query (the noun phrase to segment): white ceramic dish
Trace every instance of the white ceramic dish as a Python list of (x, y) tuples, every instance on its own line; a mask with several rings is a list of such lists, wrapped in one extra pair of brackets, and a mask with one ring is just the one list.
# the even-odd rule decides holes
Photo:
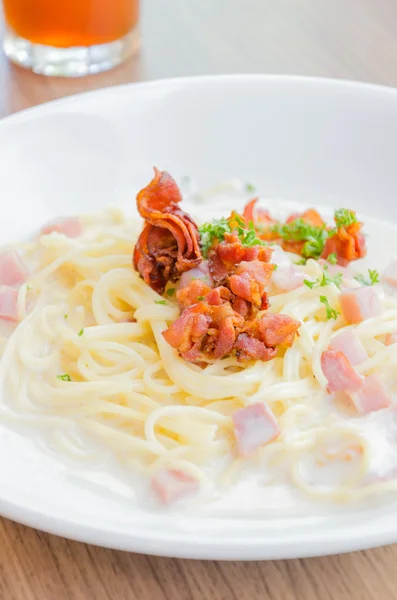
[[(134, 203), (134, 191), (149, 180), (153, 163), (177, 177), (190, 173), (204, 186), (233, 176), (254, 183), (263, 194), (299, 200), (309, 205), (349, 206), (363, 213), (397, 221), (397, 90), (340, 81), (257, 75), (173, 80), (114, 88), (57, 101), (15, 115), (0, 123), (0, 191), (2, 200), (1, 241), (19, 238), (56, 215), (92, 211), (113, 202), (128, 210)], [(154, 513), (132, 504), (121, 483), (117, 492), (93, 480), (87, 482), (77, 468), (57, 461), (32, 440), (4, 426), (0, 427), (0, 513), (7, 517), (56, 534), (109, 547), (170, 556), (219, 559), (258, 559), (300, 557), (361, 549), (397, 541), (396, 506), (286, 518), (256, 516), (212, 517), (186, 512)]]

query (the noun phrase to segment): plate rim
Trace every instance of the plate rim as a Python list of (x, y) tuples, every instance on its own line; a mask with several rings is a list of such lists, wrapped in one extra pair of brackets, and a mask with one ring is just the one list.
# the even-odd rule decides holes
[[(210, 536), (206, 533), (188, 532), (170, 533), (164, 537), (164, 532), (155, 536), (145, 527), (135, 527), (135, 531), (117, 532), (68, 519), (46, 514), (1, 497), (0, 490), (0, 514), (19, 523), (49, 533), (77, 541), (114, 549), (169, 557), (220, 560), (267, 560), (311, 557), (361, 550), (397, 542), (397, 523), (394, 528), (386, 522), (381, 522), (377, 529), (371, 524), (369, 530), (356, 524), (345, 530), (338, 525), (335, 539), (318, 540), (312, 531), (298, 539), (291, 537), (286, 541), (283, 535), (278, 542), (274, 533), (269, 537), (263, 530), (255, 537), (238, 537), (236, 542)], [(178, 89), (211, 84), (253, 82), (259, 84), (288, 84), (349, 90), (355, 93), (365, 93), (397, 96), (397, 88), (390, 86), (355, 80), (295, 75), (251, 73), (242, 74), (206, 75), (157, 79), (151, 81), (131, 82), (84, 92), (60, 98), (18, 111), (0, 120), (0, 130), (39, 116), (53, 109), (57, 110), (68, 105), (78, 105), (98, 96), (105, 97), (141, 90), (166, 89)], [(356, 537), (350, 536), (352, 530)]]

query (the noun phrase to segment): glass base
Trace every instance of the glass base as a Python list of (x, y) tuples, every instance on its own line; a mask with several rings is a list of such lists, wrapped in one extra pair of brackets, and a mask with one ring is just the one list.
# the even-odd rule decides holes
[(6, 33), (3, 45), (5, 53), (9, 59), (15, 63), (36, 73), (49, 76), (68, 77), (79, 77), (112, 69), (134, 53), (138, 49), (140, 40), (139, 29), (138, 27), (122, 38), (114, 42), (86, 47), (77, 47), (61, 48), (32, 43), (9, 30)]

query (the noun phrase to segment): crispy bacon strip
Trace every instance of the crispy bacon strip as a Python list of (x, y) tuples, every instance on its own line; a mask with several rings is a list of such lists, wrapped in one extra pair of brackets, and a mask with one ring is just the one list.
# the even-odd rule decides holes
[(325, 223), (320, 214), (316, 210), (311, 208), (312, 209), (308, 209), (302, 213), (293, 213), (287, 218), (286, 223), (290, 223), (298, 219), (302, 220), (303, 222), (307, 223), (316, 227), (322, 227)]
[(365, 238), (361, 231), (363, 224), (357, 221), (346, 227), (340, 227), (335, 234), (327, 239), (321, 257), (326, 259), (330, 254), (335, 253), (339, 264), (345, 266), (350, 262), (361, 258), (366, 255), (366, 245)]
[(215, 246), (210, 252), (208, 256), (208, 262), (209, 270), (215, 285), (222, 285), (226, 280), (235, 270), (236, 266), (243, 262), (258, 261), (268, 263), (272, 255), (272, 248), (260, 245), (248, 246), (243, 246), (236, 233), (232, 234), (225, 234), (223, 242)]
[(178, 290), (176, 297), (177, 297), (179, 307), (181, 311), (190, 306), (204, 299), (211, 290), (211, 288), (203, 281), (198, 279), (194, 279), (189, 282), (189, 284)]
[(170, 345), (178, 350), (183, 358), (191, 362), (200, 362), (206, 357), (218, 359), (234, 353), (240, 361), (255, 359), (266, 361), (272, 359), (277, 353), (279, 345), (290, 346), (299, 327), (299, 322), (285, 315), (265, 315), (258, 319), (246, 320), (248, 314), (236, 310), (239, 299), (248, 303), (244, 298), (234, 296), (228, 288), (221, 286), (211, 290), (203, 282), (196, 280), (177, 292), (178, 302), (184, 309), (180, 317), (173, 322), (167, 330), (163, 332), (163, 336)]
[[(363, 224), (359, 222), (355, 222), (346, 227), (339, 227), (334, 235), (332, 235), (326, 240), (321, 257), (326, 259), (331, 254), (336, 254), (338, 264), (345, 265), (366, 255), (366, 249), (365, 238), (361, 231)], [(285, 251), (301, 255), (304, 246), (307, 240), (286, 240), (279, 236), (278, 232), (271, 229), (279, 222), (271, 217), (268, 211), (261, 209), (255, 210), (255, 206), (258, 200), (256, 197), (246, 205), (242, 216), (247, 224), (250, 220), (254, 223), (257, 234), (261, 239), (274, 242), (281, 246)], [(301, 213), (293, 213), (286, 219), (286, 224), (291, 224), (298, 219), (316, 228), (321, 228), (325, 226), (325, 222), (317, 211), (311, 208)], [(330, 231), (329, 227), (326, 231)]]
[(252, 359), (266, 361), (272, 359), (277, 353), (278, 346), (282, 345), (287, 347), (291, 346), (300, 325), (299, 322), (286, 315), (278, 314), (264, 315), (259, 319), (246, 322), (242, 332), (238, 335), (235, 346), (237, 356), (240, 361)]
[(160, 294), (164, 291), (167, 281), (176, 281), (182, 273), (195, 267), (201, 263), (202, 257), (199, 242), (198, 228), (191, 218), (178, 207), (178, 203), (182, 200), (181, 194), (175, 181), (167, 172), (162, 172), (154, 168), (155, 176), (146, 188), (142, 189), (137, 196), (137, 203), (138, 211), (145, 221), (144, 228), (136, 244), (133, 257), (133, 263), (135, 268), (141, 275), (146, 283)]
[(236, 327), (244, 325), (244, 318), (234, 312), (229, 302), (218, 305), (211, 305), (201, 301), (185, 309), (179, 318), (171, 324), (169, 328), (162, 333), (168, 343), (179, 351), (182, 357), (190, 362), (199, 362), (206, 355), (218, 359), (232, 352), (236, 336)]
[(267, 309), (269, 305), (267, 294), (265, 294), (265, 289), (270, 279), (275, 265), (256, 260), (251, 261), (242, 261), (235, 270), (234, 274), (229, 277), (228, 284), (232, 292), (237, 296), (251, 303), (256, 307), (260, 309)]
[(262, 239), (268, 241), (275, 241), (280, 239), (277, 233), (271, 230), (272, 226), (276, 225), (278, 221), (272, 218), (268, 210), (262, 208), (258, 208), (255, 210), (256, 205), (258, 201), (258, 198), (253, 198), (245, 207), (242, 215), (246, 224), (253, 222), (257, 231), (257, 235)]

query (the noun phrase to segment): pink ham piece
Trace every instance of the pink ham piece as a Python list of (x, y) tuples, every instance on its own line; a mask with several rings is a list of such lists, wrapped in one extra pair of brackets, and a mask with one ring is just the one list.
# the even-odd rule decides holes
[[(355, 272), (348, 268), (339, 264), (330, 264), (327, 260), (321, 259), (317, 262), (323, 266), (321, 267), (327, 266), (328, 273), (331, 277), (335, 277), (336, 275), (341, 274), (343, 278), (343, 283), (349, 284), (354, 281)], [(357, 282), (354, 283), (358, 286)]]
[(346, 357), (352, 366), (358, 365), (368, 359), (368, 354), (357, 333), (353, 330), (346, 330), (332, 338), (329, 347), (329, 349), (342, 352)]
[(355, 391), (345, 392), (346, 395), (360, 414), (364, 414), (386, 408), (391, 405), (392, 399), (390, 394), (377, 375), (371, 375), (366, 377), (361, 388)]
[(41, 234), (49, 234), (55, 232), (62, 234), (70, 238), (74, 238), (80, 236), (84, 232), (83, 226), (79, 218), (71, 216), (73, 217), (66, 217), (58, 219), (47, 224), (41, 229)]
[(393, 287), (397, 287), (397, 259), (393, 259), (386, 268), (383, 274), (383, 280)]
[(280, 433), (280, 428), (272, 412), (262, 403), (256, 403), (235, 412), (232, 417), (237, 446), (238, 454), (243, 457), (247, 457), (259, 448), (277, 438)]
[(0, 285), (13, 286), (18, 286), (25, 282), (28, 274), (28, 271), (21, 258), (17, 252), (13, 251), (7, 251), (0, 254)]
[(371, 286), (365, 286), (355, 289), (343, 289), (340, 296), (340, 303), (343, 315), (348, 324), (363, 322), (363, 320), (378, 316), (381, 312), (382, 309), (379, 297), (375, 289)]
[(151, 486), (157, 497), (164, 505), (168, 506), (185, 496), (197, 492), (200, 486), (199, 480), (183, 471), (178, 469), (168, 469), (164, 468), (156, 473), (151, 482)]
[(291, 263), (292, 264), (286, 265), (284, 264), (277, 267), (272, 276), (272, 282), (281, 290), (286, 291), (290, 291), (295, 289), (303, 285), (303, 281), (308, 277)]
[(297, 266), (293, 264), (287, 253), (279, 246), (274, 245), (271, 262), (277, 266), (273, 272), (271, 282), (282, 291), (291, 291), (303, 285), (303, 281), (307, 277)]
[(327, 389), (329, 393), (341, 391), (348, 392), (354, 392), (361, 388), (364, 381), (364, 377), (357, 373), (346, 357), (341, 351), (333, 350), (326, 350), (321, 357), (321, 365), (324, 375), (328, 381), (328, 385)]
[(18, 322), (17, 307), (18, 294), (18, 290), (14, 288), (4, 285), (0, 286), (0, 319), (8, 320), (9, 321)]
[(211, 287), (213, 286), (213, 282), (212, 277), (210, 273), (207, 260), (203, 260), (198, 267), (189, 270), (184, 272), (181, 276), (179, 282), (179, 289), (187, 286), (191, 281), (195, 279), (199, 279), (205, 282)]

